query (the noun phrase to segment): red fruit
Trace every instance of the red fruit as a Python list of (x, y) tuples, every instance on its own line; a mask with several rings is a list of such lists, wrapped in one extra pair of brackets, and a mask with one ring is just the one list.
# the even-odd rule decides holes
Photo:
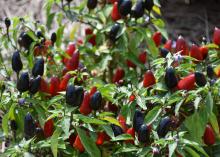
[(96, 35), (93, 34), (93, 30), (89, 28), (88, 27), (85, 31), (86, 36), (90, 35), (88, 36), (90, 36), (88, 40), (88, 42), (92, 44), (94, 47), (96, 44)]
[(188, 45), (187, 44), (185, 40), (182, 36), (179, 36), (176, 43), (176, 53), (179, 52), (180, 52), (181, 55), (189, 55)]
[(89, 35), (93, 34), (93, 30), (90, 28), (86, 28), (85, 30), (85, 34), (88, 35)]
[(215, 26), (213, 37), (213, 41), (216, 45), (220, 45), (220, 29), (216, 27)]
[(154, 33), (152, 38), (154, 42), (157, 47), (161, 44), (162, 36), (160, 32), (156, 32)]
[(59, 90), (60, 81), (58, 77), (51, 77), (49, 91), (52, 96), (54, 96), (58, 94)]
[[(130, 128), (125, 132), (130, 135), (134, 138), (135, 138), (135, 132), (134, 128)], [(134, 140), (127, 140), (126, 143), (130, 143), (134, 144)]]
[(135, 100), (135, 97), (136, 99), (135, 95), (132, 94), (131, 96), (130, 94), (129, 101), (132, 102)]
[(144, 64), (146, 63), (147, 59), (147, 54), (144, 50), (144, 52), (141, 52), (138, 57), (139, 61)]
[(72, 133), (69, 137), (69, 142), (72, 147), (73, 147), (74, 142), (76, 138), (76, 136)]
[(170, 51), (172, 50), (172, 40), (168, 39), (170, 40), (167, 40), (164, 46), (164, 48), (165, 48)]
[(85, 152), (83, 151), (85, 150), (83, 145), (82, 144), (79, 136), (77, 134), (76, 140), (75, 138), (74, 146), (73, 144), (74, 148), (75, 148), (81, 152)]
[(49, 89), (48, 84), (46, 81), (46, 79), (45, 81), (42, 77), (41, 79), (39, 92), (40, 91), (45, 93), (49, 93)]
[(105, 110), (115, 113), (118, 111), (118, 107), (116, 105), (109, 102), (106, 106), (105, 104), (105, 108), (104, 106)]
[(195, 85), (195, 75), (193, 74), (191, 74), (185, 77), (179, 81), (177, 86), (179, 90), (190, 90), (194, 89)]
[(93, 86), (90, 90), (90, 96), (91, 96), (97, 91), (97, 87), (95, 86)]
[(201, 46), (199, 49), (203, 57), (203, 59), (206, 59), (208, 55), (208, 51), (209, 51), (208, 47), (204, 46)]
[(117, 20), (121, 19), (121, 16), (118, 9), (119, 7), (118, 6), (118, 2), (114, 2), (111, 14), (111, 17), (113, 21), (117, 21)]
[(71, 70), (70, 71), (78, 69), (79, 65), (79, 61), (80, 55), (78, 51), (74, 53), (73, 52), (72, 58), (68, 60), (67, 64), (66, 65), (67, 70)]
[(65, 91), (68, 84), (68, 82), (71, 78), (71, 75), (67, 73), (66, 75), (65, 73), (65, 75), (62, 79), (59, 85), (59, 90), (61, 91)]
[(125, 74), (124, 70), (121, 68), (117, 68), (115, 73), (113, 77), (113, 83), (119, 83), (120, 80), (122, 80)]
[(106, 133), (104, 132), (100, 132), (99, 131), (98, 136), (96, 140), (96, 144), (98, 145), (102, 145), (104, 142), (106, 138)]
[(119, 115), (118, 118), (118, 120), (124, 132), (128, 131), (127, 130), (126, 119), (121, 115)]
[(52, 136), (54, 129), (54, 124), (53, 119), (49, 119), (46, 123), (45, 121), (44, 128), (44, 136), (47, 138), (51, 136)]
[(156, 80), (154, 76), (152, 71), (148, 70), (144, 75), (143, 83), (143, 87), (149, 87), (155, 84), (156, 82)]
[(81, 114), (87, 115), (92, 112), (92, 110), (90, 106), (90, 95), (87, 91), (86, 93), (85, 91), (83, 101), (80, 107), (80, 109), (79, 109)]
[(215, 135), (213, 130), (211, 126), (210, 125), (206, 125), (205, 131), (203, 137), (204, 143), (207, 145), (211, 145), (215, 144)]
[(126, 60), (126, 62), (127, 66), (132, 68), (136, 68), (136, 66), (132, 61), (128, 60)]
[(70, 56), (72, 56), (76, 49), (76, 45), (74, 43), (70, 43), (72, 44), (69, 44), (66, 50), (66, 53)]
[(118, 1), (119, 0), (108, 0), (108, 2), (113, 4), (114, 3)]
[(190, 51), (190, 56), (200, 61), (203, 60), (203, 57), (201, 52), (200, 51), (199, 47), (197, 45), (193, 44)]

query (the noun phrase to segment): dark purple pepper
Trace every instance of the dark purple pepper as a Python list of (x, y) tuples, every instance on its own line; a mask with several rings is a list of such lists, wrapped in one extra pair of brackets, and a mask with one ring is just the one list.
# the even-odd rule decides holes
[(55, 32), (54, 31), (51, 35), (51, 40), (53, 45), (56, 41), (57, 39), (57, 36)]
[(35, 77), (39, 76), (37, 75), (43, 76), (44, 72), (44, 62), (43, 58), (40, 58), (36, 60), (34, 65), (32, 69), (32, 75)]
[(134, 10), (132, 10), (132, 13), (133, 17), (137, 18), (135, 19), (142, 17), (144, 14), (144, 2), (141, 0), (139, 0), (136, 4)]
[(161, 139), (161, 137), (165, 137), (168, 132), (169, 130), (170, 132), (170, 129), (172, 122), (170, 118), (168, 117), (164, 117), (160, 122), (158, 127), (157, 130), (158, 135)]
[(165, 78), (165, 83), (168, 88), (171, 89), (177, 86), (178, 82), (177, 78), (175, 74), (175, 69), (174, 71), (173, 67), (170, 67), (166, 69)]
[(7, 28), (9, 28), (11, 24), (11, 22), (9, 18), (7, 16), (4, 21)]
[(143, 143), (145, 143), (149, 142), (150, 136), (150, 130), (148, 128), (146, 124), (142, 124), (140, 128), (139, 127), (138, 136), (138, 140)]
[(215, 74), (214, 71), (213, 67), (210, 65), (208, 65), (207, 68), (206, 72), (207, 70), (207, 75), (211, 80), (213, 78)]
[(133, 128), (134, 128), (136, 132), (138, 132), (141, 126), (144, 122), (144, 116), (142, 112), (138, 110), (136, 110), (133, 118)]
[(111, 124), (111, 127), (113, 131), (115, 137), (119, 135), (123, 134), (123, 129), (121, 127), (114, 124)]
[(201, 87), (202, 87), (206, 85), (207, 81), (204, 74), (200, 72), (195, 72), (195, 80), (197, 85)]
[(122, 16), (126, 16), (131, 13), (132, 3), (130, 0), (126, 0), (122, 1), (122, 2), (119, 7), (119, 11)]
[(17, 74), (18, 73), (22, 70), (23, 66), (20, 56), (20, 52), (19, 51), (15, 51), (13, 54), (12, 59), (12, 66), (13, 72), (14, 70)]
[(163, 58), (167, 58), (166, 57), (169, 52), (170, 51), (165, 48), (160, 48), (160, 53)]
[(89, 9), (95, 9), (97, 5), (98, 1), (97, 3), (97, 0), (88, 0), (87, 3), (88, 10)]
[(25, 72), (21, 73), (21, 74), (17, 82), (17, 88), (20, 93), (21, 91), (21, 93), (29, 90), (29, 77), (28, 72)]
[(153, 0), (145, 0), (144, 5), (145, 3), (145, 9), (148, 9), (146, 10), (151, 11), (154, 5), (154, 4)]
[(39, 88), (40, 88), (41, 78), (39, 75), (37, 78), (36, 76), (36, 78), (31, 80), (30, 83), (30, 87), (29, 92), (33, 95), (38, 92)]
[(16, 131), (18, 128), (17, 124), (15, 120), (11, 120), (10, 123), (11, 129), (12, 131)]
[(27, 140), (31, 138), (35, 135), (35, 129), (36, 127), (33, 119), (30, 113), (28, 113), (25, 115), (24, 122), (24, 135)]
[(29, 50), (30, 47), (33, 41), (34, 41), (26, 32), (22, 32), (19, 37), (18, 40), (18, 42), (20, 46), (26, 48), (24, 49)]
[(109, 33), (109, 39), (113, 42), (115, 42), (117, 38), (117, 35), (120, 29), (120, 25), (116, 23), (116, 24), (113, 25)]
[(90, 106), (93, 110), (97, 110), (101, 107), (102, 101), (102, 96), (100, 92), (98, 91), (96, 91), (92, 96), (90, 100)]

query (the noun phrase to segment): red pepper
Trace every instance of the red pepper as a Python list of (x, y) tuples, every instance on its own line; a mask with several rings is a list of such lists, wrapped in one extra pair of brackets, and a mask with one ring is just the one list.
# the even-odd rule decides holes
[(90, 106), (90, 94), (87, 92), (84, 93), (84, 98), (79, 110), (80, 110), (80, 113), (86, 115), (87, 115), (92, 112), (92, 110)]
[(82, 143), (81, 142), (80, 138), (77, 134), (76, 140), (75, 138), (74, 146), (73, 144), (74, 148), (75, 148), (81, 152), (84, 152), (85, 149)]
[(49, 89), (51, 96), (54, 96), (58, 94), (59, 90), (60, 81), (58, 77), (51, 77), (50, 84), (50, 88)]
[(195, 87), (195, 75), (193, 74), (191, 74), (185, 77), (179, 81), (177, 86), (179, 90), (189, 90), (187, 91), (194, 89)]
[(49, 119), (46, 123), (45, 121), (44, 128), (44, 136), (47, 138), (51, 136), (52, 136), (54, 129), (54, 124), (53, 119)]
[(113, 7), (111, 13), (111, 17), (113, 21), (117, 21), (117, 20), (121, 19), (121, 15), (120, 15), (119, 11), (118, 7), (119, 9), (118, 4), (118, 2), (114, 2)]
[(161, 44), (162, 37), (161, 32), (156, 32), (154, 33), (152, 38), (154, 42), (157, 47)]
[(143, 87), (149, 87), (155, 84), (156, 82), (156, 80), (152, 71), (148, 70), (144, 75), (143, 83)]

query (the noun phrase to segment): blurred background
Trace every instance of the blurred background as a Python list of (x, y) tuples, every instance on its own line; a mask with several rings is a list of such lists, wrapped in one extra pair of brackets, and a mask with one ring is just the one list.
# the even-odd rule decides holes
[[(215, 26), (220, 27), (220, 0), (160, 0), (161, 5), (162, 17), (165, 20), (167, 29), (170, 37), (174, 39), (179, 35), (183, 35), (188, 41), (195, 43), (200, 43), (202, 40), (202, 36), (206, 36), (208, 41), (211, 39), (211, 35)], [(0, 0), (0, 7), (1, 5), (0, 14), (0, 18), (3, 19), (6, 17), (23, 16), (27, 15), (33, 17), (37, 20), (41, 22), (45, 22), (45, 15), (43, 7), (45, 0)], [(78, 3), (81, 1), (79, 0), (75, 0), (72, 2)]]

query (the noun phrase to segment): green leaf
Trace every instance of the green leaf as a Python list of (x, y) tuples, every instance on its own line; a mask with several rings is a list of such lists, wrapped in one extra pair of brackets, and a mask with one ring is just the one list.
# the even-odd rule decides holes
[(2, 128), (4, 132), (5, 135), (8, 136), (9, 126), (8, 128), (9, 114), (8, 113), (4, 115), (2, 119)]
[(150, 124), (154, 121), (155, 121), (162, 111), (162, 110), (161, 106), (157, 106), (155, 107), (150, 111), (149, 111), (145, 117), (145, 123), (147, 123), (149, 125)]
[(138, 148), (133, 146), (130, 147), (126, 146), (127, 147), (123, 147), (116, 151), (115, 154), (117, 154), (129, 152), (133, 152), (138, 150)]
[(83, 145), (85, 148), (85, 149), (91, 157), (101, 157), (101, 153), (100, 151), (93, 140), (89, 137), (87, 136), (85, 131), (77, 127), (76, 128), (77, 132)]
[(200, 155), (192, 149), (191, 148), (186, 146), (184, 149), (191, 157), (200, 157)]
[(47, 20), (46, 25), (49, 30), (51, 29), (51, 26), (55, 16), (55, 13), (52, 13), (47, 16)]
[(211, 93), (209, 92), (206, 98), (206, 104), (208, 111), (209, 114), (211, 114), (213, 110), (213, 99)]
[(73, 117), (74, 119), (78, 119), (86, 123), (95, 124), (102, 125), (107, 124), (107, 123), (101, 120), (95, 118), (89, 117), (79, 114), (74, 114)]
[(62, 27), (59, 27), (56, 33), (57, 36), (56, 45), (59, 49), (60, 45), (61, 47), (63, 35), (65, 26), (60, 26)]
[(105, 131), (109, 137), (110, 136), (112, 139), (114, 137), (114, 133), (112, 129), (109, 125), (104, 125), (102, 126)]
[(54, 157), (57, 157), (58, 147), (58, 139), (61, 133), (61, 129), (57, 127), (51, 138), (51, 149)]
[(216, 115), (212, 112), (209, 118), (210, 124), (211, 122), (212, 127), (217, 135), (220, 136), (219, 133), (219, 128), (218, 121)]
[(179, 114), (179, 110), (182, 104), (184, 103), (185, 99), (183, 99), (178, 103), (176, 104), (175, 109), (175, 115), (178, 116)]
[(169, 157), (173, 157), (172, 156), (174, 152), (177, 147), (177, 142), (176, 142), (169, 144), (168, 148), (169, 146)]
[(137, 153), (138, 156), (145, 156), (151, 151), (153, 150), (149, 147), (145, 147), (143, 148), (139, 151)]
[(65, 135), (69, 136), (67, 135), (69, 135), (70, 123), (70, 117), (64, 117), (62, 123), (61, 123), (63, 131), (64, 131)]
[(116, 119), (112, 117), (106, 117), (102, 118), (102, 119), (107, 121), (118, 126), (121, 126), (117, 119)]
[(122, 134), (120, 135), (119, 135), (113, 138), (111, 141), (122, 141), (127, 140), (131, 140), (134, 138), (129, 134)]

